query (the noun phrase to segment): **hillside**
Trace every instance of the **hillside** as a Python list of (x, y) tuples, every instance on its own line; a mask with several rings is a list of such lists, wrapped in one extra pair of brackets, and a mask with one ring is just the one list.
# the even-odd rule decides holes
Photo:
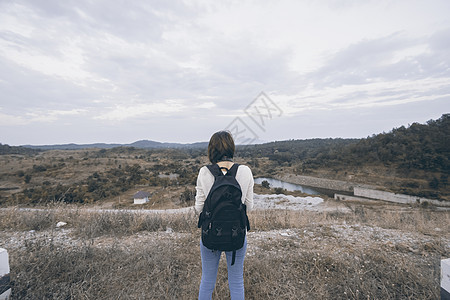
[[(42, 150), (4, 145), (0, 145), (0, 178), (0, 204), (25, 203), (44, 203), (55, 201), (86, 203), (115, 199), (119, 202), (121, 198), (131, 199), (134, 192), (142, 186), (154, 193), (158, 202), (151, 205), (164, 205), (163, 201), (168, 195), (176, 200), (172, 206), (177, 206), (187, 198), (191, 199), (198, 169), (208, 162), (206, 154), (206, 143), (184, 144), (171, 144), (148, 141), (133, 142), (134, 147), (116, 147), (109, 149), (98, 149), (99, 144), (93, 144), (97, 149), (61, 150)], [(450, 115), (446, 114), (437, 120), (431, 120), (424, 124), (415, 123), (407, 127), (394, 128), (391, 132), (378, 134), (364, 139), (317, 139), (280, 141), (256, 145), (238, 146), (236, 161), (250, 166), (255, 176), (277, 177), (286, 174), (303, 175), (373, 185), (380, 189), (423, 197), (450, 201), (448, 182), (450, 149), (449, 145)], [(178, 174), (176, 181), (165, 178), (171, 174)]]
[(338, 166), (358, 166), (368, 164), (380, 164), (406, 170), (411, 169), (446, 172), (450, 172), (450, 114), (445, 114), (437, 120), (431, 120), (424, 124), (414, 123), (408, 127), (402, 126), (394, 129), (387, 133), (380, 133), (364, 139), (316, 139), (280, 141), (241, 148), (244, 156), (267, 157), (280, 163), (287, 162), (291, 163), (301, 161), (309, 167)]
[(268, 158), (271, 163), (263, 165), (269, 174), (293, 173), (299, 175), (306, 175), (365, 183), (376, 185), (385, 190), (439, 199), (450, 199), (450, 192), (448, 186), (448, 176), (450, 172), (450, 114), (445, 114), (436, 120), (430, 120), (425, 124), (414, 123), (407, 127), (403, 126), (393, 129), (387, 133), (380, 133), (364, 139), (320, 139), (283, 141), (244, 147), (240, 152), (249, 162), (256, 166), (263, 157)]
[(30, 155), (38, 153), (41, 150), (37, 149), (31, 149), (26, 147), (16, 146), (10, 146), (6, 144), (1, 144), (0, 142), (0, 155), (9, 154), (13, 154)]
[(403, 126), (394, 129), (387, 133), (383, 133), (361, 140), (353, 145), (348, 146), (331, 154), (316, 157), (315, 162), (321, 165), (325, 164), (344, 165), (355, 165), (375, 163), (381, 164), (404, 170), (409, 170), (413, 169), (448, 173), (450, 169), (450, 114), (446, 114), (437, 120), (431, 120), (424, 124), (414, 123), (407, 128)]

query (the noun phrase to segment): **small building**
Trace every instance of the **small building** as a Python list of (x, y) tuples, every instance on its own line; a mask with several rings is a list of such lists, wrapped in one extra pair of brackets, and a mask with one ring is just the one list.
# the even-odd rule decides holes
[(143, 204), (149, 202), (149, 198), (151, 195), (150, 193), (143, 191), (139, 191), (133, 196), (134, 200), (134, 204)]

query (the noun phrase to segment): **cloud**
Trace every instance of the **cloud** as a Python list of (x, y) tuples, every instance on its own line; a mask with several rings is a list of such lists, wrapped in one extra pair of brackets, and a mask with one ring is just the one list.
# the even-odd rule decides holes
[(107, 112), (103, 113), (93, 118), (99, 120), (118, 121), (122, 121), (128, 119), (145, 117), (147, 118), (151, 118), (155, 116), (168, 115), (166, 114), (172, 115), (175, 113), (180, 113), (187, 108), (180, 100), (167, 100), (162, 102), (148, 103), (134, 103), (118, 105), (113, 108)]
[(153, 41), (159, 38), (164, 29), (165, 21), (173, 11), (180, 13), (187, 10), (188, 7), (184, 5), (182, 1), (175, 1), (168, 3), (150, 3), (146, 1), (136, 1), (124, 4), (123, 2), (100, 1), (75, 1), (71, 0), (53, 3), (49, 2), (38, 2), (30, 0), (31, 1), (21, 1), (25, 7), (29, 7), (38, 15), (47, 20), (57, 20), (61, 22), (64, 27), (76, 24), (80, 31), (89, 34), (93, 31), (96, 32), (109, 32), (114, 35), (132, 41)]
[(448, 78), (427, 78), (414, 81), (404, 80), (369, 82), (362, 84), (350, 84), (318, 89), (312, 86), (296, 95), (273, 94), (272, 97), (287, 115), (295, 115), (306, 111), (321, 110), (347, 109), (351, 110), (359, 108), (370, 108), (380, 106), (392, 106), (401, 104), (405, 105), (410, 103), (419, 102), (426, 102), (444, 98), (450, 99), (450, 88)]
[[(448, 69), (448, 64), (450, 57), (448, 53), (448, 49), (442, 48), (436, 45), (436, 36), (413, 38), (409, 38), (399, 32), (382, 38), (370, 40), (364, 40), (345, 48), (331, 56), (324, 66), (309, 75), (313, 78), (315, 83), (318, 87), (335, 86), (350, 84), (363, 84), (369, 80), (385, 81), (398, 80), (413, 80), (435, 77), (450, 76), (450, 69)], [(438, 34), (439, 38), (444, 34)]]
[(28, 122), (21, 116), (19, 116), (11, 115), (0, 112), (0, 126), (19, 126), (26, 125)]
[(86, 113), (87, 111), (83, 109), (74, 109), (70, 110), (58, 110), (40, 111), (36, 111), (28, 112), (24, 115), (24, 119), (25, 119), (27, 123), (44, 122), (54, 122), (60, 119), (64, 119), (68, 116), (74, 116)]
[(92, 119), (107, 121), (128, 121), (134, 119), (152, 119), (165, 117), (169, 116), (174, 117), (179, 117), (185, 115), (187, 111), (189, 117), (196, 117), (204, 114), (204, 110), (211, 111), (217, 107), (215, 103), (210, 101), (208, 102), (199, 102), (187, 103), (186, 101), (179, 99), (168, 99), (170, 100), (158, 101), (150, 103), (143, 103), (136, 101), (130, 101), (126, 104), (120, 104), (116, 105), (105, 112), (101, 112)]
[(81, 109), (73, 109), (71, 110), (50, 110), (46, 111), (40, 110), (34, 110), (26, 112), (20, 115), (14, 115), (0, 112), (0, 126), (21, 126), (30, 124), (35, 123), (51, 123), (59, 120), (66, 117), (70, 116), (74, 116), (84, 114), (88, 111)]
[(435, 99), (440, 101), (449, 95), (450, 61), (450, 24), (446, 12), (450, 6), (449, 1), (439, 1), (434, 6), (418, 1), (369, 1), (337, 0), (325, 3), (284, 0), (280, 2), (227, 1), (215, 2), (201, 0), (189, 1), (97, 1), (71, 0), (56, 2), (19, 0), (0, 2), (0, 101), (2, 125), (9, 124), (10, 137), (21, 127), (23, 139), (40, 124), (55, 137), (64, 137), (62, 123), (75, 118), (76, 122), (89, 125), (70, 128), (71, 136), (82, 137), (88, 127), (98, 127), (99, 140), (105, 136), (115, 137), (119, 129), (127, 139), (135, 131), (147, 138), (148, 131), (140, 129), (140, 124), (152, 122), (150, 127), (161, 126), (160, 135), (176, 136), (180, 127), (186, 128), (185, 140), (198, 131), (205, 131), (203, 123), (225, 126), (236, 116), (246, 116), (243, 110), (263, 90), (286, 112), (287, 117), (301, 117), (308, 113), (329, 113), (337, 109), (350, 112), (354, 109), (368, 110), (409, 106), (420, 107)]
[(198, 108), (209, 109), (216, 107), (216, 104), (212, 102), (207, 102), (200, 104), (197, 106)]
[(397, 33), (376, 39), (359, 41), (337, 52), (328, 59), (321, 68), (302, 76), (302, 82), (308, 82), (293, 94), (280, 91), (272, 92), (272, 96), (288, 115), (303, 114), (308, 111), (319, 110), (352, 109), (363, 108), (370, 109), (374, 107), (391, 107), (419, 102), (426, 102), (442, 99), (450, 99), (450, 57), (447, 47), (450, 43), (447, 35), (449, 29), (424, 37), (410, 38), (401, 33)]

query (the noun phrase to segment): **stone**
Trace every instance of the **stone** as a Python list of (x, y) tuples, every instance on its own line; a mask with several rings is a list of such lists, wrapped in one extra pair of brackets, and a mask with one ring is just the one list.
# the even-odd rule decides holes
[(63, 227), (64, 226), (68, 224), (65, 222), (58, 222), (56, 225), (57, 228)]

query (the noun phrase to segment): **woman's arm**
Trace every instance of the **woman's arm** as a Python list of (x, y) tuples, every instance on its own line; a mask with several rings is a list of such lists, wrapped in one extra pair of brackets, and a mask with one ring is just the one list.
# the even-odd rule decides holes
[(253, 175), (250, 168), (248, 168), (249, 172), (249, 179), (247, 192), (245, 198), (245, 202), (243, 203), (247, 206), (247, 211), (249, 211), (253, 209), (254, 200), (253, 202), (254, 194), (253, 190), (254, 188), (254, 180)]
[(195, 204), (195, 209), (197, 212), (201, 212), (203, 208), (207, 195), (205, 193), (205, 184), (204, 180), (205, 174), (205, 167), (202, 167), (199, 171), (199, 173), (197, 179), (196, 189)]
[(253, 194), (254, 180), (253, 175), (251, 170), (248, 166), (244, 165), (240, 165), (237, 173), (236, 178), (238, 181), (241, 187), (242, 193), (242, 202), (246, 205), (247, 209), (247, 211), (251, 210), (253, 207), (253, 200), (254, 192)]

